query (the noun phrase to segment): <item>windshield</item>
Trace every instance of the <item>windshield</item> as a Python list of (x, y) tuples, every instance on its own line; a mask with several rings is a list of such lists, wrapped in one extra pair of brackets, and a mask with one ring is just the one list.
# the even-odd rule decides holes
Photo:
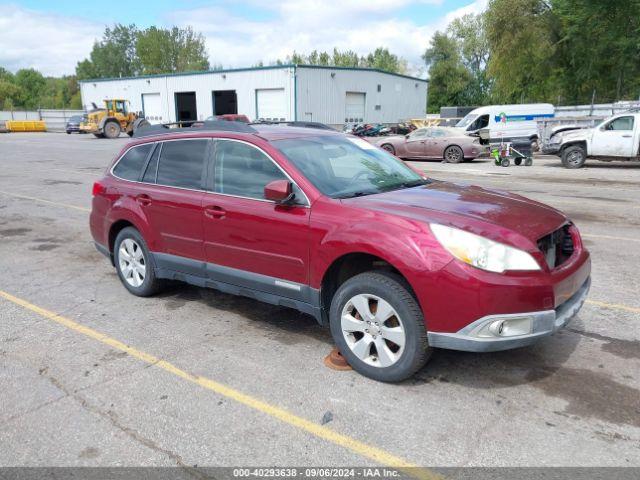
[(429, 183), (395, 157), (359, 138), (332, 135), (279, 140), (272, 143), (324, 194), (333, 198), (346, 198), (383, 192), (396, 189), (421, 185)]
[(69, 118), (69, 122), (78, 122), (82, 121), (82, 116), (78, 115), (74, 116), (72, 116)]
[(456, 124), (456, 127), (466, 128), (468, 126), (476, 119), (478, 115), (471, 113), (467, 115)]

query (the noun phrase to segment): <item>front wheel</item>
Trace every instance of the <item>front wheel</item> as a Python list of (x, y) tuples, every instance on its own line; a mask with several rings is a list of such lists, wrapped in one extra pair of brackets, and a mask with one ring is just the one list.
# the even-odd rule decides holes
[(114, 121), (108, 121), (104, 126), (103, 131), (105, 137), (111, 139), (118, 138), (121, 132), (120, 124)]
[(156, 278), (154, 269), (146, 243), (136, 228), (128, 227), (120, 231), (116, 238), (114, 245), (114, 257), (116, 269), (119, 277), (124, 286), (131, 293), (137, 296), (146, 297), (155, 294), (161, 287), (161, 281)]
[(401, 277), (387, 272), (367, 272), (353, 277), (342, 284), (332, 299), (330, 313), (330, 325), (333, 338), (338, 348), (351, 366), (361, 374), (378, 381), (389, 382), (398, 382), (409, 378), (425, 365), (431, 352), (427, 339), (427, 334), (421, 309)]
[(464, 156), (463, 152), (461, 148), (457, 146), (450, 146), (445, 149), (444, 154), (444, 159), (449, 163), (460, 163), (464, 160)]
[(567, 147), (567, 148), (563, 150), (562, 155), (562, 163), (565, 168), (574, 169), (583, 167), (586, 161), (586, 153), (583, 147), (578, 145)]

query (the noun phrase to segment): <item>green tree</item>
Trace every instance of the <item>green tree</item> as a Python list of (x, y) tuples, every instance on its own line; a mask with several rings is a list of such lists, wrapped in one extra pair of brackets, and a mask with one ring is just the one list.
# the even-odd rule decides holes
[(136, 46), (138, 30), (134, 24), (128, 25), (116, 24), (112, 27), (107, 27), (101, 40), (94, 43), (89, 59), (79, 62), (76, 67), (76, 75), (80, 79), (103, 77), (110, 77), (133, 76), (139, 73), (140, 67)]
[(558, 76), (562, 74), (556, 62), (557, 31), (555, 27), (555, 19), (549, 3), (545, 0), (490, 0), (485, 14), (486, 32), (491, 54), (488, 65), (488, 73), (493, 82), (494, 92), (494, 100), (498, 103), (513, 103), (543, 101), (554, 101), (560, 92)]
[(467, 93), (469, 105), (480, 105), (486, 103), (490, 94), (491, 84), (486, 71), (490, 56), (489, 44), (486, 36), (484, 15), (468, 14), (451, 22), (446, 32), (457, 41), (460, 54), (464, 65), (469, 71), (472, 77)]
[(467, 105), (469, 98), (469, 87), (472, 81), (472, 75), (463, 63), (456, 40), (442, 32), (436, 32), (432, 38), (429, 48), (425, 51), (423, 58), (429, 70), (428, 105), (429, 112), (436, 113), (442, 106), (461, 105)]
[(21, 106), (25, 108), (39, 108), (42, 95), (44, 94), (46, 86), (46, 81), (40, 72), (33, 69), (21, 69), (14, 75), (14, 84), (22, 90)]
[(4, 81), (12, 83), (14, 80), (14, 75), (9, 71), (2, 67), (0, 67), (0, 81)]
[(562, 70), (561, 82), (563, 91), (562, 95), (569, 103), (586, 103), (590, 101), (594, 90), (598, 101), (614, 101), (622, 99), (637, 99), (640, 94), (640, 0), (609, 0), (603, 3), (591, 0), (552, 0), (551, 4), (559, 34), (559, 41), (556, 49), (558, 56), (557, 61)]
[(164, 29), (153, 26), (137, 34), (136, 51), (144, 74), (179, 72), (205, 70), (209, 70), (209, 63), (203, 35), (195, 32), (189, 27), (183, 29), (176, 27), (169, 29)]
[(390, 53), (387, 48), (379, 47), (372, 53), (368, 54), (365, 58), (364, 66), (394, 73), (405, 73), (407, 69), (406, 61), (394, 54)]
[(12, 109), (17, 106), (21, 105), (22, 101), (23, 94), (23, 90), (12, 82), (4, 80), (0, 80), (0, 110), (8, 110)]

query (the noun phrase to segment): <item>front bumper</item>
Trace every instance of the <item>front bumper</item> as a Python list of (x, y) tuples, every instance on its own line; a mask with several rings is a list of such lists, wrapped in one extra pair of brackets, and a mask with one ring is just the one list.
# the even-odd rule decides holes
[[(591, 282), (590, 276), (575, 293), (566, 301), (553, 310), (516, 314), (494, 315), (486, 316), (475, 321), (455, 333), (428, 332), (428, 342), (431, 347), (477, 352), (485, 352), (506, 350), (531, 345), (541, 338), (552, 334), (567, 325), (579, 311), (584, 303), (588, 294)], [(498, 326), (505, 322), (505, 326), (512, 322), (522, 324), (523, 320), (530, 323), (529, 333), (515, 335), (497, 334)], [(495, 325), (494, 333), (489, 333), (489, 325)]]
[(546, 155), (555, 155), (559, 153), (560, 151), (561, 144), (546, 144), (548, 145), (543, 145), (541, 149), (541, 152)]

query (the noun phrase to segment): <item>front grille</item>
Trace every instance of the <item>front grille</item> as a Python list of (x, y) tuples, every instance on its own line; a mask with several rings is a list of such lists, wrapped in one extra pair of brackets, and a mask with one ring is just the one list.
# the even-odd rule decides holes
[(538, 247), (545, 257), (547, 264), (551, 270), (561, 265), (569, 259), (573, 253), (574, 249), (573, 238), (570, 231), (571, 225), (566, 225), (537, 241)]

